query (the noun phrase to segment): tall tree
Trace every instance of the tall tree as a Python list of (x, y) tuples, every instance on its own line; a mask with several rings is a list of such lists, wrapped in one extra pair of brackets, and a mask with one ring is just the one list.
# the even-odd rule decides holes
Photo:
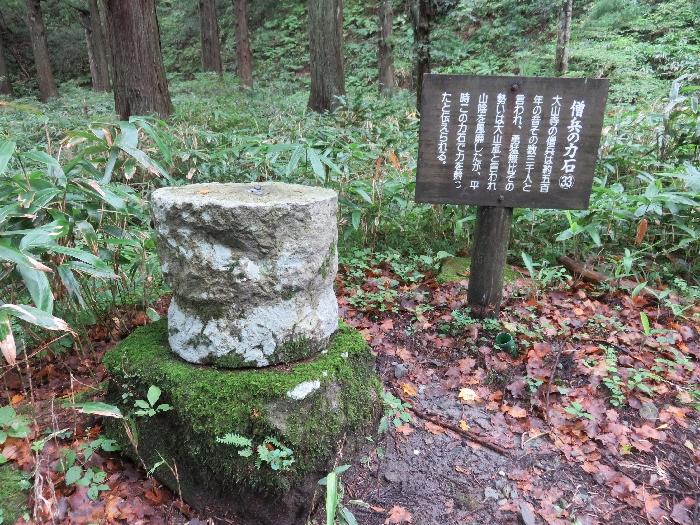
[(0, 34), (0, 95), (12, 95), (12, 88), (9, 79), (9, 72), (5, 60), (4, 55), (4, 51), (2, 34)]
[(248, 25), (247, 0), (234, 0), (234, 5), (236, 20), (236, 44), (237, 50), (238, 72), (241, 85), (248, 88), (252, 87), (253, 83), (252, 70), (252, 55)]
[(311, 90), (308, 105), (310, 109), (320, 112), (334, 109), (338, 104), (338, 97), (345, 95), (345, 86), (343, 56), (343, 0), (309, 0), (309, 26), (310, 48)]
[(432, 14), (432, 0), (416, 0), (412, 10), (413, 14), (413, 20), (415, 55), (415, 67), (414, 82), (416, 87), (417, 97), (417, 107), (420, 108), (422, 92), (422, 83), (424, 74), (430, 73), (431, 69), (430, 40), (430, 25)]
[(200, 30), (202, 61), (202, 67), (203, 71), (212, 71), (222, 73), (222, 66), (219, 37), (219, 30), (215, 0), (199, 0), (200, 24)]
[(39, 83), (40, 97), (43, 102), (53, 97), (58, 97), (58, 91), (54, 79), (50, 61), (45, 28), (43, 20), (40, 0), (26, 0), (27, 12), (27, 20), (32, 46), (37, 75)]
[(81, 23), (85, 32), (92, 83), (93, 89), (97, 91), (109, 91), (110, 87), (109, 62), (107, 56), (107, 43), (102, 26), (99, 8), (97, 0), (89, 0), (89, 9), (75, 7), (79, 14)]
[(155, 0), (105, 0), (113, 63), (113, 86), (116, 111), (121, 119), (126, 119), (132, 115), (156, 113), (165, 119), (173, 112), (161, 51), (159, 28), (156, 15)]
[(393, 16), (392, 0), (379, 0), (379, 24), (378, 45), (379, 89), (381, 94), (388, 94), (392, 92), (395, 86), (395, 77), (394, 64), (393, 45), (391, 41)]
[(568, 49), (571, 33), (571, 29), (573, 6), (573, 0), (563, 0), (559, 12), (559, 22), (557, 44), (556, 50), (555, 71), (559, 74), (565, 74), (568, 70), (569, 53)]

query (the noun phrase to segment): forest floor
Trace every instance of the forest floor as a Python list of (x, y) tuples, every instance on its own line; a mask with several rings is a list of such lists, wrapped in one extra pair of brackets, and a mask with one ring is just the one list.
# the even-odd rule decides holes
[[(387, 410), (391, 428), (366, 446), (343, 477), (346, 503), (361, 525), (482, 523), (505, 524), (700, 523), (700, 444), (698, 402), (700, 339), (697, 326), (687, 320), (700, 312), (698, 305), (685, 312), (687, 319), (676, 317), (649, 298), (573, 281), (558, 290), (535, 290), (532, 282), (523, 278), (508, 284), (499, 321), (478, 322), (459, 315), (466, 306), (466, 280), (439, 284), (432, 275), (402, 288), (390, 301), (368, 304), (353, 300), (359, 289), (346, 286), (348, 278), (342, 271), (337, 282), (342, 319), (362, 332), (377, 358), (377, 368), (387, 391), (411, 407)], [(58, 465), (68, 449), (82, 455), (101, 434), (101, 421), (66, 407), (76, 399), (100, 399), (107, 373), (99, 362), (105, 351), (149, 318), (142, 310), (117, 310), (89, 331), (94, 350), (57, 355), (48, 353), (30, 361), (27, 368), (0, 371), (5, 396), (18, 411), (31, 415), (35, 426), (30, 440), (8, 439), (1, 453), (34, 479), (24, 508), (40, 517), (27, 523), (89, 524), (94, 523), (164, 524), (208, 522), (135, 465), (101, 450), (92, 453), (87, 464), (106, 472), (105, 486), (95, 501), (88, 497), (89, 486), (67, 486)], [(361, 288), (369, 294), (380, 291), (387, 281), (398, 279), (386, 265), (367, 269)], [(494, 347), (494, 335), (505, 330), (515, 337), (518, 349), (510, 354)], [(163, 315), (168, 302), (166, 297), (153, 307)], [(411, 415), (410, 422), (392, 418), (404, 410)], [(42, 438), (44, 446), (31, 446)]]

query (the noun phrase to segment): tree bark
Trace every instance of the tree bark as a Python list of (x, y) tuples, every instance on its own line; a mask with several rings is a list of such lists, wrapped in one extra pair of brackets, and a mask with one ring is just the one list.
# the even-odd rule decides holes
[(219, 28), (218, 24), (215, 0), (199, 0), (200, 24), (201, 47), (202, 57), (202, 67), (203, 71), (213, 71), (218, 73), (222, 73), (222, 66), (219, 37)]
[(159, 30), (155, 7), (155, 0), (106, 0), (107, 16), (113, 60), (113, 86), (115, 102), (115, 110), (121, 119), (127, 119), (132, 115), (142, 115), (155, 113), (164, 118), (168, 117), (173, 111), (161, 51)]
[(238, 74), (241, 86), (248, 88), (252, 87), (253, 83), (252, 68), (252, 55), (248, 25), (247, 0), (234, 0), (234, 6), (236, 18), (236, 39), (238, 70)]
[(9, 79), (9, 72), (5, 60), (3, 43), (2, 39), (2, 35), (0, 35), (0, 95), (12, 95), (12, 88)]
[(311, 89), (308, 105), (310, 109), (319, 112), (328, 111), (336, 108), (339, 104), (338, 97), (345, 95), (345, 86), (343, 56), (343, 0), (309, 0), (309, 29), (310, 51)]
[(430, 73), (431, 69), (430, 42), (430, 23), (432, 15), (432, 11), (431, 0), (416, 0), (417, 4), (413, 8), (414, 28), (415, 62), (415, 82), (417, 97), (417, 108), (420, 108), (422, 93), (422, 83), (424, 74)]
[(99, 10), (96, 0), (89, 0), (89, 10), (79, 9), (79, 15), (85, 31), (92, 82), (93, 89), (97, 91), (109, 91), (110, 87), (109, 67), (108, 63), (105, 38), (102, 29)]
[(393, 45), (391, 41), (393, 16), (392, 5), (391, 0), (380, 0), (379, 5), (379, 26), (378, 45), (379, 87), (380, 93), (386, 95), (391, 93), (395, 87)]
[(571, 29), (573, 6), (573, 0), (563, 0), (559, 14), (559, 22), (557, 43), (555, 65), (555, 71), (559, 74), (565, 74), (568, 70), (569, 53), (568, 49), (571, 33)]
[(503, 277), (506, 261), (513, 212), (512, 208), (482, 206), (477, 208), (477, 214), (474, 237), (474, 243), (471, 256), (471, 264), (468, 288), (468, 303), (475, 318), (493, 317), (497, 316), (500, 308), (503, 286)]
[(113, 80), (113, 53), (111, 47), (112, 40), (110, 34), (107, 17), (107, 8), (106, 4), (107, 0), (98, 0), (98, 11), (101, 31), (104, 38), (104, 46), (110, 79), (110, 84)]
[(58, 97), (58, 91), (54, 79), (50, 61), (46, 33), (41, 10), (40, 0), (26, 0), (27, 10), (27, 20), (32, 46), (36, 70), (39, 83), (40, 97), (44, 102), (53, 97)]

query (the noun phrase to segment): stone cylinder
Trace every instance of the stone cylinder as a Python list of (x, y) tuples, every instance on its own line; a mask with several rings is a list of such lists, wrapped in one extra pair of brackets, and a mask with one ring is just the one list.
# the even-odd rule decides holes
[(165, 280), (172, 289), (173, 297), (168, 313), (168, 333), (171, 350), (187, 361), (231, 368), (260, 367), (303, 359), (324, 349), (331, 335), (338, 327), (338, 310), (333, 284), (337, 269), (337, 195), (333, 190), (292, 184), (274, 183), (227, 184), (209, 183), (157, 189), (152, 195), (152, 210), (157, 236), (157, 247)]

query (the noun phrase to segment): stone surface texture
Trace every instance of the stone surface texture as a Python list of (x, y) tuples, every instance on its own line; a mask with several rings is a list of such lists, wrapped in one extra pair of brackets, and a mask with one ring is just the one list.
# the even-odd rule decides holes
[(302, 359), (323, 349), (338, 325), (338, 312), (333, 283), (337, 270), (337, 194), (331, 190), (299, 185), (274, 183), (230, 184), (210, 183), (157, 189), (152, 195), (152, 211), (157, 233), (157, 245), (164, 275), (173, 292), (173, 298), (168, 314), (170, 348), (187, 361), (233, 368), (260, 367)]

